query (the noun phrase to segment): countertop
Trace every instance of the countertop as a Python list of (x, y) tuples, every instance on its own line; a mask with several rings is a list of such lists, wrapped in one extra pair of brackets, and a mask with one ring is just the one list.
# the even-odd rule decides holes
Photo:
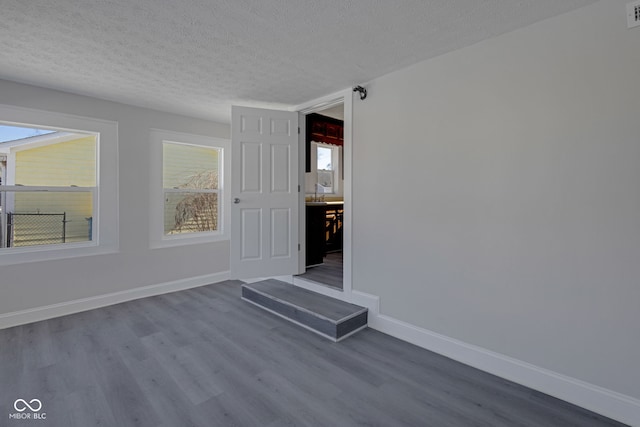
[(342, 205), (345, 203), (342, 201), (329, 201), (321, 202), (323, 201), (313, 202), (308, 201), (304, 203), (308, 206), (329, 206)]

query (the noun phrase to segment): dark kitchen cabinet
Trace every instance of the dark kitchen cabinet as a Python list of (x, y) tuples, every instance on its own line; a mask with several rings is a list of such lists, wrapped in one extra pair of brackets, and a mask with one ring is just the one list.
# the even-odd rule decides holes
[(306, 205), (306, 267), (322, 264), (326, 249), (325, 226), (325, 205)]
[(342, 204), (306, 204), (306, 267), (323, 264), (323, 259), (327, 252), (342, 251), (342, 234), (343, 208)]

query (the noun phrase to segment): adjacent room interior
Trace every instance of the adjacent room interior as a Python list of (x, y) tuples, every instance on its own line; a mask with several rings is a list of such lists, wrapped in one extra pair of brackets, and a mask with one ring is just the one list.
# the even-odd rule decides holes
[(346, 166), (344, 160), (344, 108), (343, 103), (305, 115), (305, 172), (304, 176), (305, 200), (305, 272), (298, 277), (339, 289), (343, 289), (343, 239), (344, 217), (344, 170)]

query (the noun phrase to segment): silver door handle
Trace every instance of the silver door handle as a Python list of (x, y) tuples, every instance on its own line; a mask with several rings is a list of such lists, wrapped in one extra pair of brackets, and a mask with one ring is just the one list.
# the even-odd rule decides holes
[(240, 199), (238, 198), (234, 198), (233, 202), (234, 204), (238, 204), (240, 203)]

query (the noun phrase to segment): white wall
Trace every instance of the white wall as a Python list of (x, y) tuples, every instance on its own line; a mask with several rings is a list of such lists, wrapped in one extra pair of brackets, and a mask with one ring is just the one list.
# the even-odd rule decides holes
[(587, 7), (416, 65), (370, 82), (368, 99), (354, 101), (353, 172), (353, 289), (380, 296), (381, 314), (638, 399), (640, 395), (640, 127), (640, 28), (626, 29), (625, 1), (605, 0)]
[(229, 138), (230, 130), (227, 125), (134, 107), (0, 80), (0, 104), (52, 111), (119, 122), (119, 203), (120, 251), (114, 254), (11, 265), (0, 267), (0, 317), (9, 313), (51, 305), (73, 300), (126, 291), (147, 286), (204, 276), (224, 275), (229, 269), (229, 241), (153, 250), (149, 249), (149, 193), (150, 177), (149, 129), (153, 128), (225, 138)]

